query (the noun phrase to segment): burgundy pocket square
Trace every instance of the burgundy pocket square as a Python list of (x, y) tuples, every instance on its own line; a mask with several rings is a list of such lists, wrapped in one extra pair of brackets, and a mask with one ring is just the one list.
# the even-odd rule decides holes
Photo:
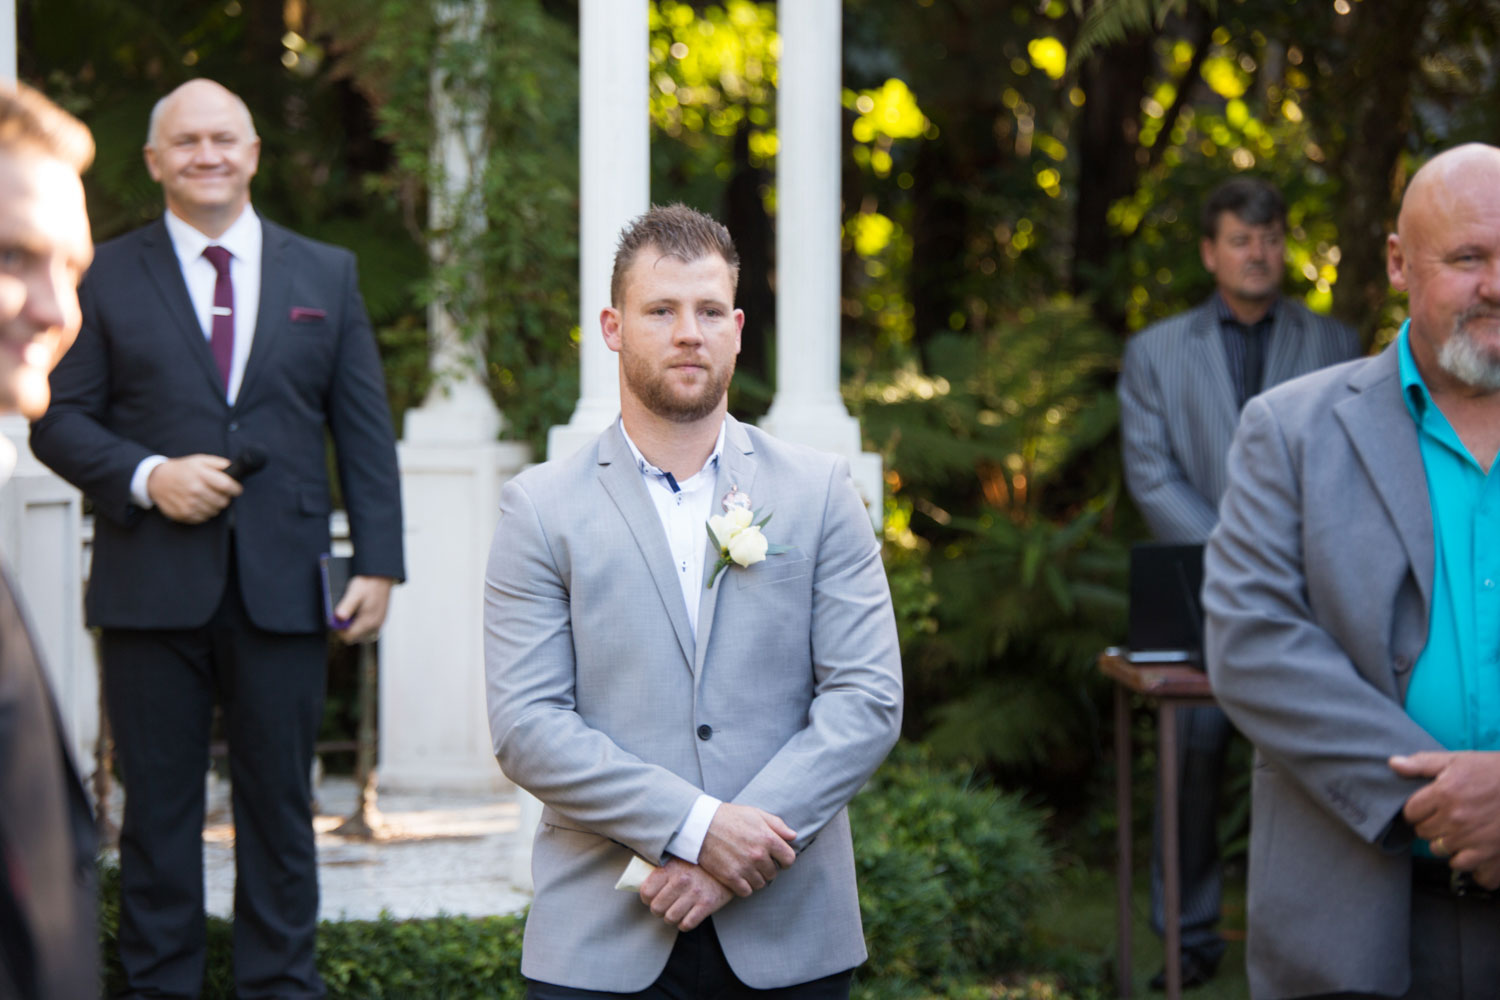
[(326, 312), (322, 309), (310, 307), (295, 306), (290, 309), (290, 321), (295, 322), (300, 322), (322, 320), (326, 319)]

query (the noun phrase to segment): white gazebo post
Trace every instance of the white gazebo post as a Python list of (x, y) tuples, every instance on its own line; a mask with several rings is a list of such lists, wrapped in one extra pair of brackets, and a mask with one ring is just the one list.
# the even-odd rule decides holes
[(775, 436), (843, 455), (849, 458), (855, 482), (878, 525), (883, 495), (880, 455), (862, 452), (860, 428), (840, 396), (841, 123), (841, 0), (797, 0), (777, 3), (778, 26), (781, 42), (777, 104), (777, 338), (776, 393), (762, 426)]
[[(82, 494), (38, 462), (29, 450), (27, 421), (18, 415), (0, 416), (0, 432), (17, 448), (16, 470), (0, 492), (0, 552), (19, 587), (18, 598), (30, 617), (62, 719), (65, 735), (82, 775), (94, 771), (92, 759), (99, 732), (98, 676), (93, 646), (83, 624), (82, 590), (83, 580)], [(0, 80), (17, 80), (16, 6), (14, 0), (0, 0)]]
[[(378, 770), (382, 787), (403, 789), (500, 790), (508, 786), (494, 759), (486, 714), (482, 632), (483, 582), (488, 545), (497, 516), (499, 487), (531, 459), (523, 444), (496, 441), (503, 420), (480, 376), (483, 354), (479, 343), (464, 340), (454, 319), (441, 302), (429, 307), (435, 384), (422, 406), (407, 413), (399, 451), (405, 519), (407, 583), (395, 591), (382, 641)], [(434, 73), (432, 104), (438, 135), (434, 156), (440, 180), (431, 194), (430, 213), (437, 230), (460, 227), (454, 241), (462, 247), (466, 228), (483, 226), (480, 177), (486, 153), (482, 139), (485, 112), (483, 67), (475, 67), (465, 80), (450, 80)], [(438, 15), (449, 40), (458, 45), (477, 38), (485, 19), (485, 0), (456, 0), (441, 7)], [(446, 240), (433, 248), (435, 259), (450, 251)], [(453, 91), (465, 92), (467, 103), (454, 102)]]
[[(649, 208), (649, 29), (647, 0), (582, 0), (580, 7), (580, 398), (568, 424), (551, 427), (548, 437), (548, 460), (565, 457), (593, 440), (619, 414), (618, 359), (603, 343), (598, 316), (608, 304), (615, 245), (620, 230)], [(518, 886), (530, 887), (531, 835), (540, 819), (541, 803), (522, 790), (518, 842), (512, 866), (512, 882)]]
[(618, 359), (604, 344), (599, 330), (599, 314), (609, 303), (609, 286), (617, 237), (626, 224), (649, 208), (649, 33), (647, 0), (582, 0), (580, 11), (580, 85), (581, 117), (580, 152), (580, 398), (568, 424), (551, 427), (548, 438), (548, 459), (564, 457), (591, 440), (619, 414)]
[(9, 81), (15, 81), (18, 75), (17, 62), (16, 7), (15, 0), (0, 0), (0, 78)]

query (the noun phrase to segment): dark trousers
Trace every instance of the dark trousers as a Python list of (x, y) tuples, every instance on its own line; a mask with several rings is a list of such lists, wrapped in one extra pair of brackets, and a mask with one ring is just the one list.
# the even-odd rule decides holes
[(679, 934), (664, 970), (655, 983), (643, 991), (628, 993), (590, 991), (533, 981), (528, 982), (527, 1000), (743, 1000), (848, 1000), (853, 969), (804, 983), (778, 989), (760, 990), (749, 987), (739, 980), (727, 962), (710, 918), (693, 931)]
[(190, 631), (105, 629), (101, 640), (105, 695), (126, 795), (120, 842), (122, 893), (119, 946), (129, 997), (196, 997), (201, 990), (205, 961), (202, 836), (212, 711), (216, 697), (222, 706), (227, 733), (235, 831), (236, 873), (233, 932), (235, 980), (240, 999), (324, 997), (325, 991), (314, 962), (318, 889), (309, 774), (324, 701), (326, 644), (325, 636), (265, 633), (249, 622), (232, 569), (225, 595), (208, 626)]
[[(1224, 761), (1234, 730), (1226, 715), (1215, 705), (1177, 709), (1178, 741), (1179, 818), (1178, 835), (1180, 866), (1182, 951), (1217, 964), (1227, 946), (1217, 930), (1221, 911), (1222, 879), (1217, 826)], [(1151, 925), (1158, 935), (1164, 934), (1165, 914), (1160, 831), (1161, 818), (1158, 800), (1151, 870)]]
[[(1425, 886), (1413, 887), (1411, 951), (1412, 985), (1398, 1000), (1500, 1000), (1500, 901), (1457, 897)], [(1374, 994), (1343, 993), (1326, 995), (1317, 1000), (1391, 1000)]]

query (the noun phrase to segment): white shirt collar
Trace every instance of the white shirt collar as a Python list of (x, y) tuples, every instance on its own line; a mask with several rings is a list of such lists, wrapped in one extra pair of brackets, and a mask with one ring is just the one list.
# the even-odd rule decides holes
[(211, 245), (223, 246), (239, 261), (259, 261), (263, 239), (260, 221), (252, 206), (248, 204), (233, 224), (217, 239), (209, 237), (168, 209), (164, 216), (165, 225), (179, 259), (185, 264), (202, 256), (204, 250)]
[[(665, 475), (663, 471), (649, 462), (628, 434), (621, 419), (619, 423), (620, 431), (633, 455), (641, 473), (646, 476), (661, 477)], [(701, 469), (692, 477), (681, 485), (694, 480), (705, 471), (715, 468), (721, 456), (725, 444), (727, 423), (727, 417), (721, 424), (714, 448)]]

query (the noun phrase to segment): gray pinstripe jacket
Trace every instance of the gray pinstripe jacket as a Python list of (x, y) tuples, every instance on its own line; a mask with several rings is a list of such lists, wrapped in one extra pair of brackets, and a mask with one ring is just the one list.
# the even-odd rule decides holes
[[(1231, 381), (1213, 299), (1197, 307), (1152, 325), (1131, 338), (1126, 348), (1119, 390), (1124, 469), (1128, 490), (1158, 541), (1204, 542), (1218, 521), (1218, 504), (1227, 484), (1226, 457), (1238, 422), (1237, 395)], [(1262, 391), (1295, 376), (1359, 356), (1360, 348), (1355, 331), (1335, 320), (1314, 314), (1298, 302), (1283, 298), (1278, 304), (1265, 362)]]

